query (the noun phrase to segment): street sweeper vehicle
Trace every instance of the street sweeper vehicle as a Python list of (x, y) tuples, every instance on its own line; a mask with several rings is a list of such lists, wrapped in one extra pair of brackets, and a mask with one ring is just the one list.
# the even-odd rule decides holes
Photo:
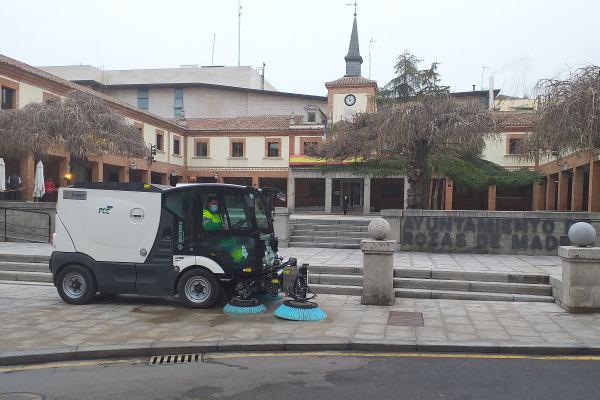
[(226, 294), (228, 300), (224, 312), (239, 314), (259, 313), (266, 309), (263, 302), (276, 299), (283, 293), (288, 297), (275, 312), (276, 317), (298, 320), (319, 320), (326, 316), (313, 300), (315, 296), (308, 287), (308, 264), (298, 266), (295, 258), (285, 260), (277, 255), (278, 241), (273, 228), (272, 210), (275, 199), (285, 196), (280, 190), (225, 184), (189, 184), (176, 187), (138, 183), (83, 182), (60, 189), (57, 204), (56, 230), (53, 241), (55, 249), (50, 259), (50, 269), (60, 297), (67, 303), (84, 304), (93, 300), (97, 293), (175, 296), (185, 305), (192, 308), (210, 308)]

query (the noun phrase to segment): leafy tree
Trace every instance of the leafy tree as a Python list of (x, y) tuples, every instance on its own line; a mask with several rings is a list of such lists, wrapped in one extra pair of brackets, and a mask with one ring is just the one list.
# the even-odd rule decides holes
[(73, 91), (63, 99), (45, 103), (31, 103), (21, 109), (0, 111), (0, 154), (8, 154), (23, 151), (42, 156), (53, 146), (63, 147), (71, 154), (71, 170), (76, 171), (76, 176), (85, 176), (81, 172), (87, 164), (87, 156), (100, 154), (105, 152), (130, 157), (139, 158), (147, 156), (147, 147), (139, 131), (122, 116), (111, 109), (107, 103), (88, 93)]
[(419, 65), (423, 60), (419, 59), (406, 49), (397, 59), (394, 67), (395, 77), (379, 91), (379, 104), (385, 106), (395, 102), (405, 102), (422, 95), (436, 93), (448, 93), (450, 89), (446, 86), (440, 86), (440, 76), (438, 71), (439, 63), (434, 61), (429, 68), (424, 69), (420, 69)]

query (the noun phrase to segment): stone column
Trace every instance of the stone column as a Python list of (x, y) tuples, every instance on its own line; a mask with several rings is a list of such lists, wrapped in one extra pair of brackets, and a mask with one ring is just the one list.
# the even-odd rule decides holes
[(556, 190), (557, 184), (555, 174), (547, 175), (546, 194), (546, 210), (556, 210), (555, 204), (556, 200)]
[(545, 197), (544, 186), (543, 182), (534, 182), (532, 190), (532, 211), (545, 210), (544, 201)]
[(409, 185), (408, 181), (405, 176), (404, 181), (404, 185), (403, 190), (404, 188), (403, 199), (404, 201), (403, 208), (406, 209), (408, 204), (407, 197), (408, 199), (408, 191)]
[(57, 183), (57, 187), (62, 187), (67, 186), (67, 179), (66, 181), (65, 176), (68, 172), (69, 174), (70, 166), (70, 158), (71, 157), (67, 156), (66, 157), (62, 157), (59, 159), (58, 172), (58, 177), (59, 181)]
[(275, 235), (278, 237), (280, 247), (287, 247), (289, 246), (291, 226), (290, 223), (290, 216), (291, 212), (288, 207), (276, 207), (273, 214), (274, 222), (273, 221)]
[(589, 179), (588, 202), (588, 212), (600, 212), (600, 161), (592, 159), (589, 166)]
[(558, 253), (562, 260), (562, 282), (559, 293), (559, 302), (562, 308), (570, 312), (595, 312), (600, 311), (600, 247), (591, 247), (559, 246)]
[(125, 167), (119, 167), (119, 182), (129, 182), (129, 167), (127, 166), (123, 166)]
[(558, 192), (557, 211), (567, 211), (568, 198), (568, 176), (566, 172), (561, 171), (558, 175)]
[(384, 240), (390, 234), (390, 225), (383, 218), (375, 218), (369, 225), (369, 233), (372, 239), (363, 239), (360, 245), (363, 255), (363, 290), (361, 300), (361, 304), (372, 305), (393, 305), (395, 300), (395, 293), (393, 285), (393, 256), (396, 249), (396, 240)]
[(288, 176), (287, 183), (287, 194), (286, 192), (287, 207), (292, 213), (295, 207), (295, 179), (292, 172), (290, 171)]
[(365, 215), (369, 215), (370, 213), (370, 208), (371, 202), (370, 198), (371, 178), (370, 176), (365, 176), (364, 178), (363, 189), (363, 214)]
[(496, 209), (496, 197), (497, 189), (496, 185), (489, 185), (488, 188), (488, 211), (495, 211)]
[(453, 208), (453, 183), (451, 179), (447, 178), (446, 177), (445, 183), (445, 187), (444, 206), (444, 210), (452, 210)]
[(332, 210), (332, 178), (330, 177), (326, 177), (325, 180), (325, 200), (324, 210), (326, 214), (331, 214)]
[(35, 175), (35, 165), (34, 158), (32, 154), (24, 154), (20, 159), (20, 171), (21, 185), (22, 189), (19, 197), (21, 201), (33, 201), (33, 190)]
[(252, 178), (252, 186), (255, 187), (259, 187), (259, 177), (256, 175), (254, 175), (250, 178)]
[(583, 167), (573, 167), (572, 190), (571, 211), (583, 211), (583, 184), (584, 174)]
[(149, 170), (142, 170), (141, 173), (142, 183), (151, 183), (151, 171)]
[(92, 162), (92, 180), (95, 182), (103, 182), (103, 161), (101, 160), (96, 161), (98, 162)]

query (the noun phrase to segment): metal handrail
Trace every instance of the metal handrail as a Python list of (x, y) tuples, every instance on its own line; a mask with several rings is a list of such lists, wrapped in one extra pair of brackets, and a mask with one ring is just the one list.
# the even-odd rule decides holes
[(8, 238), (7, 234), (8, 232), (7, 227), (8, 225), (21, 227), (35, 229), (44, 229), (46, 228), (33, 227), (29, 227), (25, 225), (9, 224), (7, 218), (7, 211), (14, 211), (35, 214), (45, 215), (48, 219), (47, 237), (48, 243), (52, 243), (52, 222), (51, 215), (47, 213), (39, 211), (27, 210), (19, 208), (7, 207), (0, 207), (0, 209), (4, 214), (3, 225), (4, 223), (4, 241), (7, 242)]

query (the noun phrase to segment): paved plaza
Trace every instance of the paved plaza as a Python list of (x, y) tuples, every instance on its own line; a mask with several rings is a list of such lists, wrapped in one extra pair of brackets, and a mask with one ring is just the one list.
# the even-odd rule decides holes
[[(359, 296), (319, 295), (319, 304), (328, 315), (328, 319), (318, 322), (291, 322), (278, 319), (271, 314), (278, 303), (270, 304), (266, 313), (256, 315), (236, 316), (224, 314), (219, 306), (209, 310), (195, 310), (184, 308), (173, 300), (130, 296), (102, 296), (93, 303), (85, 306), (74, 306), (63, 303), (52, 286), (37, 286), (0, 284), (0, 352), (40, 348), (161, 342), (166, 341), (187, 343), (230, 340), (255, 341), (278, 344), (286, 341), (309, 340), (326, 343), (333, 340), (344, 341), (376, 341), (384, 343), (442, 344), (500, 346), (571, 347), (575, 348), (600, 347), (600, 314), (569, 314), (553, 303), (482, 302), (454, 300), (396, 299), (395, 306), (363, 306)], [(389, 311), (416, 312), (423, 313), (423, 327), (388, 325)]]

